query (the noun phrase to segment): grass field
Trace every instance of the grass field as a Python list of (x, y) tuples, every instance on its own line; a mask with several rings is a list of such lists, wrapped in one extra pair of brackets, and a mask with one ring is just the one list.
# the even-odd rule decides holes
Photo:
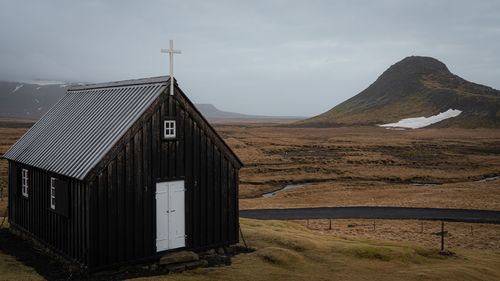
[[(25, 265), (14, 257), (6, 254), (0, 251), (0, 281), (15, 280), (46, 280), (37, 273), (34, 269), (30, 267)], [(9, 227), (8, 221), (5, 221), (2, 227), (7, 228)], [(4, 218), (0, 216), (0, 225)]]
[[(500, 251), (455, 248), (451, 249), (455, 255), (449, 256), (440, 254), (437, 246), (439, 238), (431, 238), (432, 246), (417, 245), (413, 243), (393, 242), (384, 240), (358, 239), (342, 235), (316, 230), (307, 229), (302, 222), (264, 221), (241, 219), (241, 227), (248, 245), (256, 251), (249, 253), (241, 253), (232, 258), (232, 265), (198, 269), (182, 273), (135, 279), (133, 280), (498, 280), (500, 276)], [(0, 252), (0, 280), (45, 280), (38, 273), (13, 257)], [(353, 221), (339, 220), (335, 222), (334, 229), (348, 223), (362, 223), (367, 222), (359, 220)], [(426, 225), (427, 232), (434, 231), (435, 227), (431, 225)], [(310, 227), (322, 226), (317, 222), (313, 222)], [(382, 226), (377, 232), (385, 233)], [(356, 231), (372, 231), (367, 229), (362, 230), (358, 228)], [(384, 225), (387, 221), (376, 221)], [(462, 227), (457, 225), (450, 228)]]
[[(323, 206), (392, 206), (466, 208), (500, 210), (500, 180), (478, 183), (473, 181), (489, 176), (500, 175), (500, 130), (490, 129), (425, 129), (398, 131), (372, 127), (350, 128), (285, 128), (256, 123), (216, 123), (215, 127), (245, 164), (240, 173), (240, 205), (241, 209)], [(4, 153), (28, 128), (0, 127), (0, 154)], [(288, 184), (308, 182), (313, 184), (281, 193), (269, 198), (260, 198), (261, 194), (279, 189)], [(0, 158), (0, 186), (7, 186), (7, 161)], [(413, 186), (409, 183), (436, 183), (440, 186)], [(0, 215), (5, 212), (6, 202), (0, 202)]]
[[(308, 225), (304, 220), (295, 222), (313, 231), (327, 235), (331, 235), (353, 239), (364, 239), (383, 240), (409, 243), (431, 248), (439, 248), (441, 236), (434, 234), (441, 231), (441, 221), (399, 220), (386, 220), (378, 219), (374, 220), (362, 219), (338, 219), (332, 220), (332, 226), (330, 230), (329, 220), (323, 219), (310, 220)], [(445, 237), (445, 248), (453, 250), (461, 248), (472, 249), (480, 249), (500, 251), (500, 225), (492, 224), (467, 223), (455, 222), (445, 222), (444, 228), (448, 233)]]
[(38, 275), (34, 269), (29, 267), (18, 261), (13, 257), (0, 252), (0, 280), (10, 281), (11, 280), (46, 280), (42, 276)]
[(241, 219), (242, 228), (248, 242), (257, 251), (247, 254), (240, 254), (233, 258), (233, 265), (213, 268), (203, 268), (179, 274), (143, 278), (139, 280), (498, 280), (500, 276), (500, 251), (459, 249), (455, 250), (456, 256), (442, 256), (437, 249), (403, 243), (360, 239), (343, 238), (335, 235), (327, 235), (309, 230), (295, 222), (267, 221), (258, 221)]
[[(395, 206), (481, 209), (500, 210), (500, 179), (487, 182), (473, 182), (484, 177), (500, 175), (500, 130), (488, 129), (424, 129), (403, 131), (389, 130), (374, 127), (317, 129), (273, 127), (268, 124), (248, 123), (216, 123), (215, 127), (246, 165), (240, 172), (240, 209), (333, 206)], [(274, 221), (257, 221), (241, 219), (242, 228), (250, 246), (256, 249), (254, 253), (236, 255), (230, 267), (204, 268), (180, 274), (160, 277), (164, 280), (369, 280), (500, 280), (500, 227), (496, 225), (447, 223), (447, 245), (457, 256), (442, 256), (437, 253), (439, 238), (431, 233), (439, 231), (439, 222), (425, 222), (424, 232), (420, 232), (421, 221), (377, 220), (377, 231), (368, 226), (351, 228), (349, 224), (368, 225), (372, 220), (334, 220), (332, 230), (328, 230), (328, 220), (311, 220), (308, 230), (305, 221), (278, 222)], [(0, 253), (0, 279), (40, 280), (40, 276), (10, 256)], [(0, 127), (0, 154), (4, 153), (27, 129), (16, 126)], [(286, 184), (309, 183), (312, 184), (278, 193), (272, 197), (262, 198), (261, 194), (280, 189)], [(7, 160), (0, 159), (0, 185), (7, 186)], [(6, 212), (7, 201), (0, 202), (0, 217)], [(413, 186), (409, 183), (432, 183), (438, 186)]]
[[(489, 176), (500, 175), (500, 130), (490, 129), (425, 129), (398, 131), (374, 127), (316, 128), (289, 128), (273, 127), (263, 124), (219, 124), (215, 126), (246, 165), (240, 172), (240, 209), (324, 206), (391, 206), (463, 208), (500, 210), (500, 180), (482, 183), (473, 181)], [(314, 183), (307, 186), (287, 191), (268, 198), (260, 198), (261, 194), (276, 190), (293, 183)], [(409, 183), (432, 183), (440, 186), (413, 186)]]
[[(6, 120), (0, 119), (0, 155), (2, 155), (29, 129), (25, 127), (30, 123), (18, 123), (10, 120)], [(0, 201), (0, 216), (4, 216), (6, 212), (7, 208), (7, 196), (8, 192), (7, 188), (8, 178), (8, 163), (6, 159), (0, 157), (0, 188), (4, 187), (4, 201)], [(25, 124), (20, 128), (16, 127), (19, 124)]]

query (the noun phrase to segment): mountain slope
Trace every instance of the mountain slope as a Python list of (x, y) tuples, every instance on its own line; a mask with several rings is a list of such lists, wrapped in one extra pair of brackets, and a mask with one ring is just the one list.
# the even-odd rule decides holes
[(37, 120), (61, 98), (65, 95), (68, 84), (60, 84), (42, 85), (17, 82), (0, 82), (0, 117), (28, 119), (33, 120)]
[(440, 127), (500, 127), (500, 91), (481, 85), (469, 82), (450, 72), (445, 64), (433, 58), (413, 56), (404, 59), (391, 66), (372, 84), (362, 92), (322, 114), (293, 124), (297, 126), (312, 127), (328, 127), (358, 125), (372, 125), (396, 122), (402, 119), (407, 118), (435, 115), (450, 109), (457, 109), (462, 111), (461, 115), (437, 123), (431, 126)]
[[(4, 82), (0, 81), (0, 118), (12, 118), (32, 120), (37, 120), (43, 116), (55, 103), (65, 95), (67, 89), (71, 84), (66, 83), (46, 85), (41, 85), (29, 83), (15, 82)], [(288, 116), (271, 116), (249, 115), (232, 112), (222, 111), (211, 104), (194, 104), (206, 118), (211, 121), (248, 120), (255, 120), (272, 122), (287, 121), (294, 121), (304, 119), (304, 117)]]

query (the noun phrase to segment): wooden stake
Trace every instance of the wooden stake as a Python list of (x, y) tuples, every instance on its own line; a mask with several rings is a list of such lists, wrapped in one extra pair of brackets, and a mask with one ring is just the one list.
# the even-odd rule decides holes
[(444, 251), (444, 233), (445, 235), (444, 228), (444, 221), (442, 221), (441, 230), (441, 251)]
[(444, 230), (444, 221), (442, 221), (441, 224), (441, 232), (432, 233), (435, 235), (440, 235), (441, 237), (441, 251), (444, 251), (444, 238), (445, 234), (449, 233), (448, 232)]
[(239, 231), (243, 241), (246, 249), (248, 249), (248, 247), (245, 239), (243, 235), (241, 227), (239, 227)]
[(332, 230), (332, 219), (329, 219), (329, 230)]

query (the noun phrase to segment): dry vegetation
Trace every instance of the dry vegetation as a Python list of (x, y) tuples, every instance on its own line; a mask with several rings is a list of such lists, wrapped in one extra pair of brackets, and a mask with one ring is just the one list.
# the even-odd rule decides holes
[[(218, 124), (215, 126), (246, 165), (240, 172), (240, 205), (241, 209), (323, 206), (392, 206), (462, 208), (500, 210), (500, 180), (478, 183), (473, 181), (489, 176), (500, 175), (500, 130), (490, 129), (444, 129), (390, 130), (374, 127), (314, 128), (293, 128), (273, 127), (262, 124)], [(288, 184), (308, 182), (313, 184), (279, 193), (269, 198), (260, 198), (262, 194), (279, 189)], [(413, 186), (409, 183), (436, 183), (440, 186)]]
[[(0, 156), (4, 154), (27, 130), (27, 126), (33, 123), (19, 122), (12, 120), (4, 119), (0, 119)], [(7, 194), (8, 172), (8, 162), (5, 158), (0, 158), (0, 190), (3, 186), (4, 190), (4, 195), (5, 197), (3, 201), (0, 200), (0, 216), (4, 216), (6, 212), (7, 208)]]
[(359, 239), (329, 235), (310, 230), (294, 222), (260, 221), (241, 219), (242, 228), (248, 242), (256, 251), (249, 254), (240, 254), (234, 257), (232, 265), (213, 268), (202, 268), (180, 274), (144, 278), (140, 280), (498, 280), (500, 276), (500, 252), (488, 250), (453, 249), (457, 256), (444, 256), (439, 254), (437, 249), (405, 243)]
[[(257, 251), (250, 253), (240, 254), (232, 258), (232, 265), (198, 269), (182, 273), (143, 278), (139, 280), (498, 280), (500, 276), (500, 251), (468, 249), (456, 244), (465, 239), (456, 233), (470, 231), (465, 224), (455, 223), (446, 225), (446, 229), (450, 231), (450, 235), (446, 239), (447, 244), (456, 255), (452, 256), (440, 255), (438, 250), (439, 238), (430, 233), (439, 229), (438, 222), (425, 222), (424, 234), (428, 239), (419, 244), (373, 240), (371, 232), (378, 233), (377, 239), (391, 240), (384, 234), (396, 228), (403, 228), (407, 233), (401, 237), (402, 242), (413, 233), (420, 233), (420, 221), (406, 221), (403, 226), (399, 221), (377, 220), (377, 228), (374, 232), (370, 226), (351, 228), (347, 224), (368, 224), (373, 221), (359, 220), (335, 220), (331, 231), (306, 229), (305, 222), (265, 221), (241, 219), (240, 223), (248, 245)], [(34, 269), (25, 265), (11, 256), (0, 252), (0, 280), (45, 280)], [(310, 222), (310, 228), (327, 228), (326, 220)], [(481, 225), (475, 225), (474, 232), (479, 241), (483, 231)], [(366, 238), (352, 238), (357, 236)]]
[[(241, 209), (325, 206), (395, 206), (485, 209), (500, 210), (500, 180), (478, 183), (473, 181), (488, 176), (500, 175), (500, 130), (490, 129), (425, 129), (400, 131), (371, 127), (323, 128), (286, 128), (248, 122), (236, 124), (215, 123), (215, 127), (246, 165), (240, 172), (240, 205)], [(2, 123), (4, 127), (0, 129), (0, 154), (2, 154), (27, 130), (10, 121)], [(268, 198), (259, 197), (264, 193), (279, 189), (288, 184), (311, 182), (310, 185), (282, 192)], [(0, 186), (7, 187), (7, 161), (0, 158)], [(408, 183), (439, 183), (439, 186), (413, 186)], [(0, 215), (5, 212), (6, 204), (0, 201)]]
[[(478, 183), (472, 181), (500, 174), (500, 130), (426, 129), (406, 131), (398, 131), (367, 127), (359, 128), (307, 129), (285, 128), (253, 123), (235, 124), (217, 124), (216, 128), (246, 165), (240, 172), (240, 205), (241, 209), (325, 206), (395, 206), (469, 208), (500, 210), (500, 180)], [(420, 221), (376, 220), (376, 231), (370, 226), (348, 227), (349, 224), (368, 225), (373, 220), (334, 220), (331, 231), (327, 220), (312, 220), (307, 229), (305, 221), (283, 222), (240, 219), (242, 228), (248, 242), (255, 252), (236, 256), (230, 267), (205, 268), (174, 275), (158, 276), (151, 279), (179, 280), (329, 280), (333, 278), (341, 280), (491, 280), (500, 279), (500, 237), (500, 226), (483, 224), (447, 223), (446, 228), (449, 232), (445, 242), (458, 256), (442, 256), (438, 254), (439, 238), (431, 233), (439, 231), (439, 222), (424, 222), (424, 233)], [(0, 278), (35, 280), (42, 278), (35, 272), (7, 255), (0, 253)], [(0, 154), (4, 153), (28, 128), (0, 128)], [(261, 198), (261, 194), (279, 189), (288, 184), (312, 182), (307, 186), (281, 192), (269, 198)], [(7, 186), (7, 160), (0, 159), (0, 185)], [(440, 183), (440, 186), (412, 186), (408, 183)], [(6, 211), (5, 201), (0, 203), (0, 217)]]
[[(294, 221), (310, 230), (327, 235), (332, 235), (349, 239), (363, 239), (386, 240), (416, 244), (431, 248), (439, 248), (441, 237), (435, 234), (441, 231), (441, 221), (401, 220), (391, 220), (345, 219), (333, 219), (331, 223), (331, 230), (329, 220), (321, 219), (304, 221)], [(458, 248), (479, 249), (483, 249), (500, 251), (500, 225), (492, 224), (466, 223), (456, 222), (445, 222), (445, 231), (449, 231), (445, 237), (445, 248), (453, 251)]]
[(0, 280), (4, 281), (11, 280), (45, 280), (44, 278), (37, 274), (33, 268), (29, 267), (18, 261), (13, 257), (9, 255), (4, 254), (0, 251)]
[[(0, 252), (0, 281), (21, 280), (46, 280), (37, 273), (35, 269), (26, 265), (18, 260), (13, 256)], [(8, 228), (9, 224), (7, 220), (4, 221), (4, 218), (0, 216), (0, 228)], [(0, 241), (0, 242), (5, 243), (4, 241)]]

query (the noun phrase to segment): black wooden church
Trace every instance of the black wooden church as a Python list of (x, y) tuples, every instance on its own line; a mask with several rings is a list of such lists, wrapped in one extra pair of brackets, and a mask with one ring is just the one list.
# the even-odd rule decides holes
[(114, 266), (157, 259), (166, 252), (182, 249), (200, 250), (238, 243), (238, 171), (243, 164), (174, 82), (174, 95), (169, 95), (170, 77), (160, 77), (74, 87), (3, 155), (9, 161), (9, 219), (11, 228), (27, 235), (44, 244), (66, 259), (92, 271)]

